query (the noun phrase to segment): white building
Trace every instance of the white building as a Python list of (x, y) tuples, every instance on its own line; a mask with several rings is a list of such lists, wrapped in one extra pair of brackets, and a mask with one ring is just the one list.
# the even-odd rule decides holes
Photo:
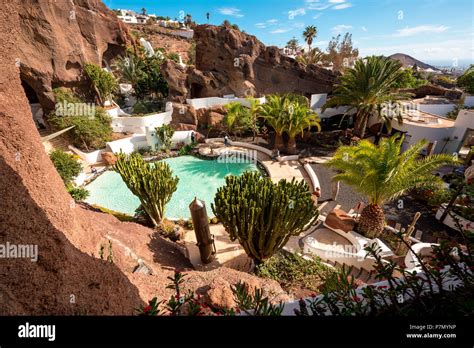
[(395, 130), (405, 134), (404, 149), (423, 139), (429, 142), (427, 147), (428, 152), (437, 153), (456, 153), (463, 157), (469, 151), (469, 147), (474, 145), (474, 110), (461, 110), (455, 120), (453, 120), (442, 117), (417, 110), (411, 110), (404, 118), (403, 125), (399, 125), (397, 120), (392, 120), (392, 128)]

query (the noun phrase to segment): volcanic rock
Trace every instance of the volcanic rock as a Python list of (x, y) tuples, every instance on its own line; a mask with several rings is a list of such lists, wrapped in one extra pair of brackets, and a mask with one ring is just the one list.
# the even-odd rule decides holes
[(112, 152), (102, 152), (101, 156), (104, 162), (108, 165), (115, 165), (117, 159), (116, 155)]
[(18, 14), (21, 31), (18, 32), (17, 43), (18, 50), (12, 64), (17, 63), (20, 68), (22, 82), (34, 90), (44, 110), (50, 110), (54, 108), (54, 96), (51, 90), (55, 87), (64, 87), (84, 89), (87, 83), (81, 75), (83, 65), (87, 62), (102, 66), (103, 62), (109, 63), (115, 57), (124, 52), (125, 44), (131, 40), (127, 29), (114, 13), (110, 10), (99, 0), (51, 1), (24, 0), (20, 1), (20, 10)]
[(173, 103), (173, 111), (171, 124), (187, 124), (197, 126), (198, 122), (196, 109), (192, 105), (177, 103)]
[(333, 72), (317, 66), (311, 65), (305, 67), (292, 58), (282, 55), (277, 47), (267, 47), (255, 37), (232, 28), (223, 26), (200, 25), (195, 28), (194, 35), (196, 43), (196, 62), (195, 67), (181, 68), (176, 63), (168, 62), (162, 66), (163, 73), (170, 86), (170, 96), (172, 100), (183, 102), (186, 98), (197, 98), (233, 94), (237, 96), (254, 96), (264, 94), (293, 92), (309, 96), (315, 93), (330, 93), (337, 76)]

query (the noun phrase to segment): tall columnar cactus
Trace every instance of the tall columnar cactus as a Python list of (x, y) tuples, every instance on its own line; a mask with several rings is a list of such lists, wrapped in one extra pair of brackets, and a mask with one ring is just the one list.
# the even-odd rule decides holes
[(298, 181), (294, 179), (290, 182), (283, 179), (277, 184), (255, 172), (247, 172), (240, 176), (226, 176), (226, 184), (217, 191), (214, 202), (211, 206), (214, 213), (222, 222), (231, 239), (238, 240), (248, 255), (258, 264), (263, 262), (284, 246), (290, 237), (298, 235), (317, 220), (318, 212), (311, 198), (308, 185), (303, 181)]
[(174, 176), (172, 171), (168, 164), (163, 162), (157, 162), (153, 164), (146, 163), (140, 155), (136, 153), (128, 156), (120, 152), (117, 157), (117, 161), (113, 169), (119, 173), (131, 192), (138, 197), (145, 211), (155, 226), (159, 225), (163, 218), (166, 204), (170, 201), (173, 194), (176, 190), (179, 181), (178, 177)]

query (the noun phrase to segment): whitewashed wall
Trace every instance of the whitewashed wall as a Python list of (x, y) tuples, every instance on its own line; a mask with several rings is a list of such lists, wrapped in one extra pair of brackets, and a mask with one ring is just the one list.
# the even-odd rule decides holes
[[(187, 104), (192, 105), (195, 109), (208, 108), (215, 106), (219, 106), (228, 104), (234, 102), (239, 102), (246, 107), (250, 107), (250, 101), (245, 98), (233, 98), (211, 97), (201, 98), (188, 99), (186, 100)], [(264, 104), (266, 100), (264, 96), (261, 98), (257, 98), (260, 102), (260, 104)]]

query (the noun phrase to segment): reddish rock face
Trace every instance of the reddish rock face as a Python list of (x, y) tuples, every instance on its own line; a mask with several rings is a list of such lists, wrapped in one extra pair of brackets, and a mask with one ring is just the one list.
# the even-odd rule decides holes
[(124, 51), (125, 45), (129, 40), (128, 31), (112, 11), (99, 0), (51, 1), (21, 0), (19, 13), (20, 29), (17, 39), (18, 50), (15, 57), (20, 65), (21, 77), (24, 83), (30, 86), (36, 93), (44, 109), (49, 110), (54, 107), (54, 97), (52, 93), (52, 88), (62, 86), (79, 88), (85, 84), (84, 80), (78, 77), (81, 73), (84, 63), (89, 62), (101, 65), (103, 61), (108, 62), (113, 58)]
[(293, 92), (309, 96), (315, 93), (326, 93), (331, 92), (336, 75), (330, 71), (313, 65), (305, 67), (301, 65), (293, 59), (281, 55), (277, 47), (267, 47), (254, 36), (246, 34), (234, 29), (221, 26), (202, 25), (195, 27), (196, 53), (196, 68), (180, 69), (175, 63), (169, 62), (163, 67), (164, 74), (170, 86), (170, 97), (174, 100), (182, 102), (184, 98), (194, 98), (216, 96), (231, 94), (242, 96)]
[(116, 155), (112, 152), (103, 152), (101, 155), (102, 158), (107, 165), (115, 165), (117, 159)]
[[(15, 64), (15, 60), (20, 54), (18, 40), (21, 36), (19, 16), (20, 0), (3, 3), (0, 9), (0, 121), (0, 244), (37, 246), (37, 262), (32, 262), (30, 258), (0, 258), (0, 314), (32, 315), (65, 314), (132, 314), (134, 308), (142, 303), (137, 289), (115, 265), (101, 260), (81, 251), (72, 243), (88, 233), (90, 220), (86, 218), (66, 191), (63, 183), (44, 150), (32, 118), (29, 106), (21, 85), (19, 68)], [(46, 55), (40, 62), (49, 63)]]

